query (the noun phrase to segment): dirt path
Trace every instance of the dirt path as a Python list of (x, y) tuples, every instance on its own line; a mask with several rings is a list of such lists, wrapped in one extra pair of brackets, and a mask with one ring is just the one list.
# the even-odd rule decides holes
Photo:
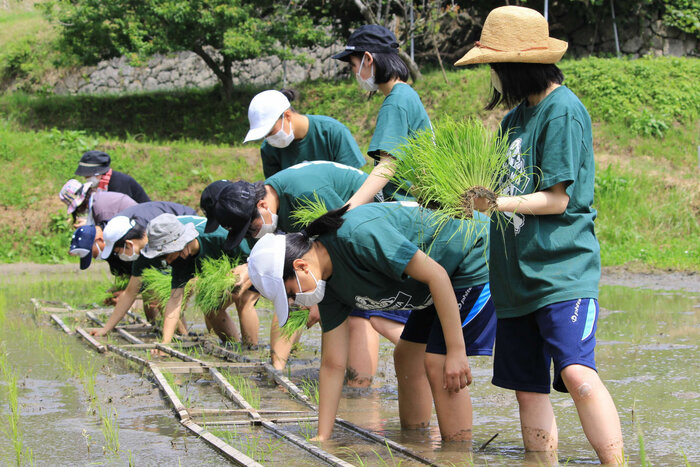
[[(601, 280), (601, 285), (617, 285), (658, 290), (682, 290), (695, 293), (700, 293), (700, 274), (675, 272), (651, 272), (645, 273), (631, 272), (621, 268), (604, 268)], [(109, 274), (109, 268), (105, 262), (97, 262), (85, 271), (80, 271), (77, 264), (47, 264), (25, 263), (0, 264), (0, 282), (3, 282), (13, 276), (13, 282), (17, 280), (17, 276), (24, 276), (30, 280), (30, 276), (90, 274), (100, 279), (104, 274)]]

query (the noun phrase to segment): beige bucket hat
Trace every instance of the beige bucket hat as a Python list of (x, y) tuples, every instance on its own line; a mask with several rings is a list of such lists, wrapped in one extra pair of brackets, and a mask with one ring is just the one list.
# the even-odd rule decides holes
[(472, 64), (505, 62), (550, 64), (558, 62), (569, 47), (567, 42), (550, 37), (548, 24), (544, 16), (535, 10), (529, 8), (516, 6), (504, 6), (492, 10), (487, 17), (481, 33), (480, 40), (476, 42), (474, 47), (455, 63), (456, 66)]

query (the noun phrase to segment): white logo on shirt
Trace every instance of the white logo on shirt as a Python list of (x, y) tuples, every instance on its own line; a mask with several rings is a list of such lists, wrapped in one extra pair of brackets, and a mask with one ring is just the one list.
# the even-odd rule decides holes
[(368, 297), (359, 296), (355, 296), (355, 308), (365, 310), (395, 310), (404, 309), (417, 310), (426, 308), (433, 304), (432, 296), (427, 297), (423, 304), (415, 305), (410, 303), (413, 297), (403, 292), (399, 291), (394, 297), (375, 300)]
[[(509, 176), (509, 184), (504, 191), (505, 196), (518, 196), (524, 194), (524, 187), (528, 187), (530, 180), (530, 176), (525, 173), (525, 162), (522, 156), (522, 138), (517, 138), (511, 144), (508, 150), (508, 163), (511, 168)], [(516, 236), (520, 231), (525, 222), (525, 218), (522, 214), (510, 212), (503, 212), (511, 221), (514, 227), (514, 232)], [(516, 179), (519, 183), (516, 184)]]

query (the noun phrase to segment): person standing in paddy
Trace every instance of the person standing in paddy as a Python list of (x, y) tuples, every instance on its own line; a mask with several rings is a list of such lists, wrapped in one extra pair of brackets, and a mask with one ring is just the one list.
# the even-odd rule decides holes
[(349, 63), (361, 89), (373, 93), (379, 90), (385, 97), (377, 117), (375, 130), (367, 154), (375, 160), (375, 166), (365, 184), (349, 201), (350, 209), (371, 201), (377, 193), (383, 191), (385, 198), (396, 198), (407, 193), (397, 192), (397, 187), (388, 181), (394, 173), (394, 154), (399, 146), (418, 131), (432, 128), (430, 120), (418, 95), (408, 83), (409, 70), (397, 53), (398, 44), (394, 35), (390, 30), (378, 25), (366, 25), (359, 28), (350, 35), (345, 50), (331, 57)]
[(591, 120), (585, 107), (563, 83), (563, 75), (556, 65), (567, 49), (567, 43), (550, 37), (547, 22), (536, 10), (515, 6), (506, 6), (492, 10), (485, 21), (480, 40), (456, 65), (487, 63), (491, 66), (492, 95), (487, 110), (502, 104), (513, 108), (501, 122), (501, 130), (509, 139), (509, 165), (513, 177), (508, 196), (497, 198), (495, 206), (489, 206), (485, 199), (478, 200), (478, 210), (494, 209), (503, 213), (510, 222), (492, 222), (489, 269), (498, 320), (494, 364), (493, 384), (516, 391), (524, 444), (527, 451), (556, 451), (558, 443), (557, 427), (550, 399), (550, 365), (554, 363), (554, 390), (571, 393), (584, 431), (602, 463), (623, 463), (623, 441), (618, 413), (610, 395), (597, 373), (594, 356), (595, 334), (599, 309), (597, 301), (600, 272), (600, 252), (594, 229), (596, 211), (592, 208), (594, 187), (594, 163)]
[(244, 143), (265, 138), (260, 148), (264, 175), (267, 178), (284, 169), (305, 161), (325, 160), (339, 163), (357, 168), (364, 166), (366, 162), (356, 142), (347, 128), (337, 120), (326, 116), (300, 114), (293, 109), (290, 102), (298, 95), (292, 90), (267, 90), (256, 95), (250, 102), (248, 113), (250, 128), (245, 138)]
[[(230, 182), (218, 181), (211, 184), (202, 193), (200, 206), (208, 218), (207, 229), (214, 229), (221, 225), (230, 232), (225, 248), (234, 248), (246, 237), (254, 241), (269, 233), (280, 231), (287, 233), (297, 232), (301, 230), (292, 217), (293, 212), (303, 206), (307, 200), (313, 201), (317, 198), (324, 203), (329, 210), (342, 207), (367, 179), (367, 174), (355, 168), (329, 161), (312, 161), (298, 164), (283, 170), (261, 182), (249, 183), (244, 181)], [(397, 343), (409, 314), (408, 310), (354, 310), (349, 321), (351, 345), (356, 351), (349, 356), (347, 378), (348, 386), (369, 387), (378, 365), (379, 333), (393, 343)], [(271, 330), (272, 363), (278, 369), (284, 368), (292, 345), (291, 341), (279, 339), (279, 328), (275, 318)], [(309, 325), (315, 324), (311, 313)]]
[(280, 324), (288, 319), (288, 299), (305, 308), (318, 304), (323, 332), (319, 395), (319, 423), (317, 440), (326, 440), (331, 436), (341, 393), (348, 354), (356, 350), (349, 345), (348, 317), (353, 309), (410, 309), (410, 315), (394, 353), (395, 368), (398, 384), (399, 410), (402, 428), (415, 429), (428, 427), (434, 399), (442, 440), (466, 441), (472, 438), (472, 410), (469, 391), (464, 388), (472, 381), (467, 355), (491, 355), (495, 330), (495, 316), (489, 290), (486, 256), (488, 218), (478, 212), (472, 221), (451, 220), (438, 230), (430, 213), (413, 202), (369, 203), (348, 212), (348, 205), (323, 215), (301, 232), (284, 235), (266, 234), (253, 248), (248, 259), (249, 278), (258, 291), (273, 302)]

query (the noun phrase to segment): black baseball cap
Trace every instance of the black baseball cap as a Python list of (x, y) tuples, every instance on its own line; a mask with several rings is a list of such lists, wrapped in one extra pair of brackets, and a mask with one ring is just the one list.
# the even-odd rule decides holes
[(220, 193), (224, 188), (233, 183), (227, 180), (218, 180), (207, 186), (203, 191), (200, 198), (200, 207), (207, 218), (207, 223), (204, 232), (207, 233), (211, 233), (219, 227), (219, 224), (215, 216), (215, 209)]
[(256, 209), (256, 198), (254, 184), (243, 181), (238, 181), (225, 186), (220, 192), (214, 210), (215, 221), (230, 232), (224, 245), (224, 250), (231, 250), (238, 246), (245, 236), (250, 226), (253, 215)]
[(75, 175), (86, 177), (104, 174), (110, 169), (111, 158), (108, 154), (97, 150), (90, 150), (83, 154), (79, 162), (78, 167), (75, 172)]
[(388, 29), (382, 26), (373, 24), (362, 26), (354, 31), (349, 37), (344, 51), (332, 56), (332, 58), (343, 61), (348, 62), (351, 54), (358, 52), (383, 53), (398, 53), (398, 43), (394, 34)]

